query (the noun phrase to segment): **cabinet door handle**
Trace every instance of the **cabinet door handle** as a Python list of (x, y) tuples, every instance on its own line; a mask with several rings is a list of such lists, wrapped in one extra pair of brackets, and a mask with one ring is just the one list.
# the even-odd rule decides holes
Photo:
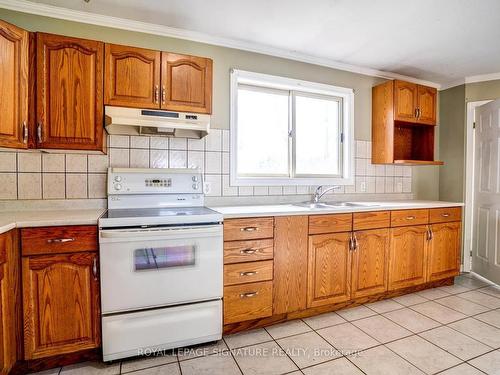
[(159, 103), (159, 86), (157, 85), (155, 85), (154, 93), (154, 97), (155, 103)]
[(433, 234), (432, 227), (429, 227), (429, 240), (432, 240), (433, 238)]
[(408, 216), (407, 215), (406, 220), (413, 220), (417, 218), (414, 216)]
[(414, 117), (417, 118), (418, 118), (418, 108), (415, 108), (414, 113)]
[(249, 255), (257, 253), (260, 250), (256, 249), (249, 248), (247, 249), (240, 250), (241, 255), (242, 254)]
[(92, 273), (95, 281), (99, 280), (98, 279), (97, 272), (97, 259), (95, 256), (93, 259), (92, 269)]
[(38, 143), (42, 144), (42, 124), (40, 121), (37, 126), (37, 137)]
[(166, 90), (165, 86), (162, 86), (162, 104), (165, 104), (166, 100)]
[(48, 238), (47, 243), (64, 243), (76, 241), (75, 240), (74, 238), (55, 238), (53, 239), (49, 239)]
[(246, 272), (240, 272), (240, 276), (253, 276), (259, 273), (257, 272), (259, 271), (248, 271)]
[(245, 293), (240, 294), (240, 298), (250, 298), (255, 297), (259, 294), (258, 293), (256, 290), (255, 292), (251, 292)]
[(353, 247), (354, 245), (354, 250), (355, 252), (358, 248), (358, 241), (356, 235), (356, 233), (353, 233), (354, 242)]
[(23, 142), (25, 145), (28, 141), (28, 129), (26, 121), (24, 121), (22, 125), (23, 137)]
[(240, 231), (249, 232), (251, 232), (258, 231), (258, 227), (243, 227), (245, 228), (240, 228)]
[(353, 251), (354, 246), (353, 237), (352, 232), (349, 238), (349, 250), (352, 251)]

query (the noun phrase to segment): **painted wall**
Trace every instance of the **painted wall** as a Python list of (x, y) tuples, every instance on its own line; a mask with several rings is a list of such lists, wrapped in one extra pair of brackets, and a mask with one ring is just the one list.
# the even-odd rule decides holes
[(482, 82), (470, 83), (450, 88), (439, 92), (440, 106), (439, 105), (440, 120), (440, 139), (439, 146), (441, 159), (445, 161), (445, 165), (440, 168), (439, 199), (443, 200), (460, 201), (464, 201), (465, 197), (464, 181), (465, 175), (465, 161), (467, 157), (465, 152), (467, 139), (466, 138), (466, 106), (468, 102), (484, 100), (492, 100), (500, 98), (500, 80), (493, 80)]
[(465, 141), (465, 85), (460, 85), (440, 92), (439, 96), (440, 102), (439, 106), (440, 120), (440, 125), (439, 129), (440, 137), (439, 141), (440, 157), (445, 163), (440, 169), (439, 198), (442, 200), (462, 202), (464, 200), (463, 191), (464, 179)]
[[(383, 80), (378, 78), (265, 55), (233, 49), (178, 39), (84, 24), (27, 14), (0, 9), (0, 18), (31, 31), (39, 31), (91, 39), (101, 40), (107, 42), (195, 55), (210, 57), (214, 62), (213, 107), (212, 123), (214, 128), (229, 129), (229, 70), (233, 68), (271, 74), (353, 88), (355, 92), (355, 139), (365, 141), (371, 140), (371, 87)], [(418, 199), (437, 199), (439, 195), (439, 167), (414, 167), (412, 189)]]

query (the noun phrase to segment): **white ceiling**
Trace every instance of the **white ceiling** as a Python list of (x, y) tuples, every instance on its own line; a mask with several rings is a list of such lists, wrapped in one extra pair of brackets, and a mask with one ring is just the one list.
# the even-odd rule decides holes
[(89, 4), (81, 0), (38, 0), (34, 2), (134, 20), (204, 33), (211, 36), (260, 46), (267, 49), (274, 48), (315, 58), (396, 73), (438, 83), (445, 86), (471, 76), (500, 72), (500, 0), (257, 0), (90, 0)]

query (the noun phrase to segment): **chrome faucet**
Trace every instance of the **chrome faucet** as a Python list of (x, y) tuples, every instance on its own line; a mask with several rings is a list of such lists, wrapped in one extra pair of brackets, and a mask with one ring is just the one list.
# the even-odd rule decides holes
[(324, 186), (322, 185), (318, 186), (318, 187), (313, 195), (312, 199), (313, 203), (319, 203), (320, 200), (323, 196), (324, 195), (330, 191), (340, 188), (340, 186), (332, 186), (328, 188), (325, 190), (323, 190)]

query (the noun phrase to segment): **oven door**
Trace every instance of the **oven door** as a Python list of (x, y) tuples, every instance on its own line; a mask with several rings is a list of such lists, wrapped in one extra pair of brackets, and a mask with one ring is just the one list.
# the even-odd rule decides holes
[(156, 228), (120, 229), (101, 229), (100, 234), (101, 306), (103, 314), (211, 300), (221, 298), (223, 291), (223, 259), (222, 224), (212, 225)]

